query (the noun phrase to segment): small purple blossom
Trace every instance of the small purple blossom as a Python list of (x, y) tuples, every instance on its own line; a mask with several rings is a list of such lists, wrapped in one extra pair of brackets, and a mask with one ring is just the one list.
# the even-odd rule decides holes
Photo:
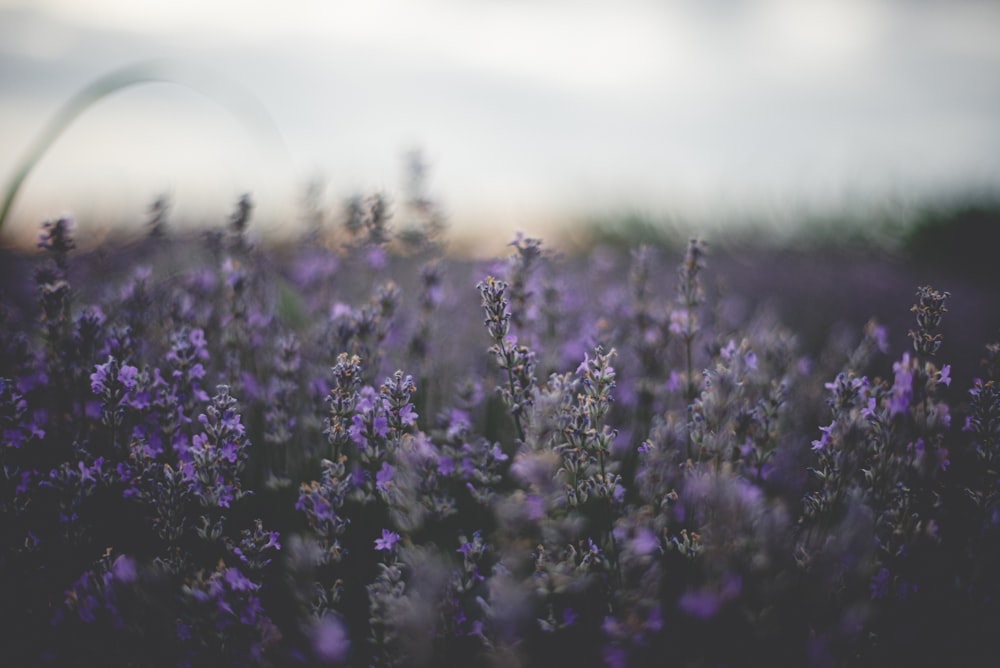
[(418, 416), (412, 404), (408, 403), (401, 407), (399, 411), (399, 419), (402, 424), (406, 426), (411, 426), (415, 425)]
[(908, 352), (903, 354), (901, 361), (893, 363), (893, 369), (895, 377), (891, 396), (888, 403), (888, 408), (891, 415), (898, 415), (907, 411), (913, 396), (913, 374), (911, 358)]
[(865, 407), (860, 410), (860, 415), (868, 419), (873, 420), (878, 418), (877, 408), (878, 409), (877, 399), (874, 397), (869, 397), (868, 401)]
[(873, 324), (870, 330), (870, 335), (876, 346), (876, 347), (881, 353), (885, 354), (889, 352), (888, 329), (884, 326)]
[(529, 494), (524, 499), (527, 518), (535, 522), (541, 519), (545, 516), (545, 499), (538, 495)]
[(112, 564), (112, 574), (117, 581), (127, 584), (137, 580), (137, 570), (135, 560), (126, 555), (119, 555)]
[(882, 567), (878, 571), (871, 579), (869, 587), (871, 600), (876, 600), (884, 598), (888, 594), (890, 583), (890, 574), (888, 568)]
[(836, 425), (836, 421), (832, 421), (831, 424), (825, 427), (820, 427), (820, 430), (823, 434), (820, 439), (812, 441), (812, 451), (820, 451), (825, 450), (830, 443), (830, 434)]
[(738, 576), (729, 575), (725, 578), (718, 589), (705, 587), (687, 592), (682, 596), (678, 603), (681, 610), (686, 613), (699, 619), (706, 620), (715, 616), (727, 602), (737, 597), (742, 592), (742, 579)]
[(382, 407), (381, 398), (371, 386), (364, 386), (359, 390), (355, 406), (358, 413), (367, 414), (374, 412), (377, 406)]
[(678, 392), (682, 387), (682, 376), (675, 370), (671, 370), (667, 381), (663, 387), (669, 392), (672, 393)]
[(362, 447), (367, 445), (367, 438), (365, 435), (366, 427), (365, 429), (364, 419), (361, 415), (355, 414), (351, 420), (351, 426), (347, 429), (351, 440), (357, 445)]
[(392, 481), (396, 470), (387, 462), (383, 462), (381, 468), (376, 474), (376, 489), (382, 491), (386, 491), (389, 485)]
[(386, 529), (383, 529), (381, 538), (374, 539), (375, 550), (380, 551), (393, 551), (400, 537), (396, 533)]
[(689, 310), (682, 308), (678, 308), (671, 311), (669, 318), (669, 331), (673, 334), (680, 336), (687, 336), (689, 332), (697, 328), (697, 319)]
[(91, 387), (94, 394), (101, 395), (106, 391), (108, 383), (113, 381), (108, 376), (110, 370), (114, 360), (110, 359), (105, 364), (99, 364), (95, 366), (95, 371), (90, 375)]
[(370, 268), (377, 270), (385, 269), (386, 263), (386, 251), (380, 246), (371, 246), (366, 253), (366, 260)]
[(223, 573), (223, 579), (232, 591), (251, 591), (256, 590), (259, 586), (254, 583), (236, 568), (228, 568)]
[(455, 469), (453, 457), (443, 455), (438, 457), (437, 462), (437, 470), (440, 476), (448, 476), (452, 474)]
[(313, 630), (312, 639), (312, 647), (317, 658), (326, 663), (345, 663), (350, 651), (350, 637), (343, 623), (336, 617), (331, 614), (327, 614), (317, 622)]
[(603, 651), (603, 658), (605, 666), (609, 668), (627, 668), (628, 664), (628, 653), (624, 648), (618, 645), (609, 644), (604, 646)]
[(659, 541), (653, 531), (646, 527), (640, 527), (635, 533), (630, 543), (632, 551), (641, 556), (647, 555), (659, 550), (660, 546)]

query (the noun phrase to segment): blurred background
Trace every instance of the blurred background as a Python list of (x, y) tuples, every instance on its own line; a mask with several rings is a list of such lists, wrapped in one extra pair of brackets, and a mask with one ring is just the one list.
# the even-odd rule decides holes
[(442, 208), (452, 235), (506, 241), (518, 230), (566, 235), (597, 220), (613, 224), (714, 226), (719, 231), (753, 224), (776, 234), (807, 221), (901, 219), (930, 205), (996, 201), (1000, 168), (1000, 3), (965, 0), (631, 0), (372, 0), (363, 2), (239, 0), (0, 0), (0, 177), (6, 186), (62, 105), (95, 81), (123, 67), (156, 67), (159, 81), (129, 86), (94, 101), (61, 130), (22, 184), (0, 238), (33, 241), (40, 221), (72, 211), (81, 236), (98, 238), (112, 228), (141, 224), (154, 198), (169, 196), (172, 222), (196, 228), (223, 222), (243, 192), (256, 202), (255, 224), (261, 231), (294, 231), (301, 222), (305, 192), (331, 212), (354, 193), (379, 192), (402, 199), (415, 154), (426, 167), (424, 189)]

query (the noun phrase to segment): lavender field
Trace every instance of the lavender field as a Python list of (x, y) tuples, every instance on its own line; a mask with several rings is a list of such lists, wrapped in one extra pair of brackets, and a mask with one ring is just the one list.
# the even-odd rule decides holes
[(950, 237), (931, 225), (912, 245), (892, 253), (853, 246), (752, 247), (708, 238), (673, 244), (606, 238), (572, 250), (521, 234), (492, 262), (449, 255), (441, 229), (394, 236), (384, 200), (356, 200), (348, 221), (333, 233), (272, 246), (247, 235), (253, 205), (243, 199), (226, 226), (195, 237), (175, 236), (156, 219), (145, 239), (77, 251), (70, 219), (45, 222), (37, 253), (3, 251), (0, 290), (0, 584), (4, 666), (788, 666), (995, 665), (1000, 598), (1000, 306), (993, 237)]

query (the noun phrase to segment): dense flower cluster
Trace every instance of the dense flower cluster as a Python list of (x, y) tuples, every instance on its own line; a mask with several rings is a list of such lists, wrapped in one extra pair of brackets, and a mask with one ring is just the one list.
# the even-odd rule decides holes
[(912, 665), (975, 656), (990, 646), (1000, 608), (1000, 347), (989, 344), (978, 377), (957, 377), (948, 361), (948, 292), (918, 288), (910, 349), (892, 353), (887, 328), (870, 321), (851, 342), (810, 355), (772, 315), (740, 313), (712, 289), (709, 247), (696, 239), (669, 261), (664, 248), (594, 249), (589, 258), (558, 257), (538, 240), (517, 236), (508, 259), (484, 264), (447, 258), (429, 236), (406, 247), (392, 237), (387, 201), (378, 197), (350, 202), (346, 243), (260, 249), (247, 235), (253, 203), (242, 198), (226, 229), (195, 245), (170, 237), (160, 211), (149, 242), (100, 256), (76, 256), (69, 219), (45, 223), (34, 273), (35, 305), (0, 302), (0, 565), (5, 665), (394, 666)]

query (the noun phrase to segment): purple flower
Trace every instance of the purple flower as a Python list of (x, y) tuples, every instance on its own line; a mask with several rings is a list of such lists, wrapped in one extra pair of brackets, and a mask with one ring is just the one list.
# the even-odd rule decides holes
[(177, 637), (180, 641), (185, 642), (190, 641), (192, 637), (192, 630), (191, 626), (178, 620), (177, 619), (175, 627)]
[(449, 425), (447, 431), (447, 438), (453, 439), (459, 436), (468, 430), (471, 426), (468, 413), (462, 409), (452, 408), (449, 414)]
[(95, 370), (90, 376), (91, 386), (93, 393), (99, 395), (103, 394), (109, 381), (108, 374), (113, 363), (113, 358), (109, 358), (109, 360), (103, 364), (99, 364), (95, 365)]
[(350, 639), (346, 629), (341, 621), (332, 615), (326, 615), (314, 626), (312, 642), (314, 652), (320, 660), (329, 663), (343, 663), (348, 658), (350, 647)]
[(399, 535), (386, 529), (382, 529), (382, 538), (374, 539), (375, 550), (380, 551), (390, 551), (394, 550), (396, 544), (399, 540)]
[(387, 418), (381, 415), (374, 418), (372, 427), (375, 434), (383, 438), (387, 436), (389, 429)]
[(222, 459), (232, 464), (236, 464), (239, 450), (239, 445), (231, 441), (224, 442), (220, 449)]
[(472, 460), (468, 457), (463, 457), (460, 463), (460, 468), (462, 479), (468, 479), (475, 476), (477, 470)]
[(394, 469), (388, 462), (383, 462), (380, 470), (376, 474), (376, 488), (384, 492), (387, 488), (389, 483), (393, 480), (394, 474)]
[(681, 598), (678, 604), (682, 611), (699, 619), (706, 620), (715, 616), (725, 603), (737, 597), (742, 590), (742, 579), (737, 575), (729, 575), (722, 583), (718, 591), (706, 588), (686, 592)]
[(353, 311), (349, 305), (342, 302), (336, 302), (331, 306), (329, 318), (333, 320), (344, 318), (344, 319), (352, 317)]
[(236, 591), (251, 591), (256, 590), (259, 586), (251, 581), (236, 568), (227, 568), (223, 574), (223, 578), (231, 590)]
[(697, 590), (686, 592), (679, 601), (679, 607), (684, 612), (699, 619), (706, 620), (715, 616), (718, 612), (721, 606), (721, 602), (719, 597), (716, 593), (705, 590)]
[(646, 527), (641, 527), (636, 532), (631, 542), (631, 548), (636, 554), (644, 556), (654, 552), (659, 549), (660, 545), (659, 541), (653, 531)]
[(399, 417), (400, 421), (403, 425), (410, 426), (414, 425), (418, 416), (414, 409), (413, 405), (408, 403), (401, 407), (399, 411)]
[(31, 482), (31, 471), (21, 471), (20, 476), (20, 481), (15, 488), (15, 495), (19, 496), (27, 493)]
[(891, 397), (888, 403), (889, 412), (893, 415), (898, 415), (908, 410), (913, 394), (913, 376), (911, 360), (909, 353), (904, 353), (901, 361), (893, 364), (893, 370), (895, 374)]
[(604, 663), (609, 668), (626, 668), (628, 664), (628, 656), (626, 650), (620, 646), (608, 644), (604, 647), (603, 654)]
[(348, 430), (350, 438), (356, 445), (365, 446), (367, 442), (365, 434), (365, 428), (364, 421), (361, 415), (355, 414), (352, 418), (352, 423)]
[(380, 246), (373, 246), (368, 251), (366, 255), (366, 260), (370, 268), (376, 270), (380, 270), (384, 268), (386, 264), (386, 251)]
[(454, 472), (454, 460), (448, 456), (439, 456), (437, 463), (437, 470), (440, 475), (445, 476), (449, 475)]
[(941, 471), (946, 471), (950, 465), (949, 452), (947, 448), (943, 447), (939, 447), (936, 451), (936, 455), (938, 459), (938, 466)]
[(886, 326), (874, 325), (871, 329), (871, 336), (876, 345), (877, 349), (884, 354), (889, 351), (888, 332)]
[(482, 620), (477, 619), (472, 622), (470, 630), (465, 634), (468, 636), (474, 636), (478, 637), (485, 638), (484, 633), (484, 626)]
[(697, 327), (697, 318), (686, 309), (680, 308), (672, 311), (669, 318), (670, 322), (669, 326), (669, 330), (672, 334), (679, 335), (687, 335), (689, 331), (694, 331)]
[(890, 581), (890, 572), (883, 566), (871, 579), (869, 588), (872, 601), (873, 600), (881, 599), (888, 593)]
[[(104, 461), (103, 457), (96, 458), (92, 467), (87, 467), (83, 461), (78, 462), (78, 466), (80, 470), (80, 481), (96, 483), (98, 479), (101, 475), (101, 467)], [(94, 478), (96, 472), (98, 478)]]
[(375, 392), (373, 388), (369, 386), (364, 386), (359, 393), (355, 405), (355, 409), (360, 413), (368, 413), (374, 410), (376, 404), (376, 400), (380, 398)]
[(539, 486), (543, 485), (550, 481), (560, 462), (556, 454), (551, 452), (546, 453), (542, 452), (522, 451), (516, 455), (509, 471), (515, 478), (524, 483)]
[(609, 615), (604, 618), (601, 625), (601, 629), (605, 635), (614, 638), (620, 638), (625, 637), (626, 633), (623, 625), (613, 616)]
[(812, 440), (812, 451), (820, 451), (825, 449), (830, 442), (830, 434), (836, 424), (834, 420), (831, 424), (825, 427), (820, 427), (820, 431), (824, 433), (820, 440)]
[(525, 507), (527, 517), (531, 520), (536, 521), (542, 518), (545, 513), (545, 501), (543, 497), (536, 495), (527, 495), (525, 498)]
[(664, 387), (669, 393), (677, 392), (682, 387), (681, 382), (681, 377), (676, 370), (672, 370)]
[(623, 503), (625, 496), (625, 489), (621, 484), (616, 484), (613, 490), (612, 495), (613, 500), (617, 503)]
[(122, 365), (118, 374), (118, 380), (123, 386), (128, 393), (134, 390), (137, 384), (139, 371), (136, 367), (128, 365)]
[(358, 465), (354, 465), (351, 471), (350, 479), (353, 486), (360, 487), (365, 484), (366, 478), (366, 472)]
[(662, 612), (659, 605), (654, 605), (649, 611), (647, 618), (644, 624), (645, 628), (651, 631), (656, 632), (660, 631), (663, 626)]
[(869, 397), (868, 402), (865, 407), (860, 410), (860, 415), (868, 419), (877, 419), (877, 401), (875, 397)]
[(190, 342), (198, 352), (197, 357), (201, 359), (207, 358), (207, 351), (204, 350), (207, 346), (207, 342), (203, 330), (198, 328), (196, 328), (191, 330), (188, 337)]
[(131, 583), (137, 579), (137, 572), (135, 560), (126, 555), (120, 555), (114, 561), (112, 567), (112, 573), (114, 578), (120, 582), (125, 583)]
[(281, 546), (278, 540), (280, 536), (279, 531), (270, 531), (268, 534), (268, 539), (267, 543), (263, 546), (262, 550), (264, 549), (273, 548), (277, 550), (281, 550)]
[(223, 413), (220, 423), (229, 430), (238, 434), (242, 434), (245, 432), (245, 428), (241, 423), (241, 417), (239, 413), (231, 410), (228, 410)]
[(225, 283), (229, 288), (235, 288), (243, 282), (245, 275), (238, 260), (234, 260), (228, 256), (223, 262), (222, 267), (222, 271)]

